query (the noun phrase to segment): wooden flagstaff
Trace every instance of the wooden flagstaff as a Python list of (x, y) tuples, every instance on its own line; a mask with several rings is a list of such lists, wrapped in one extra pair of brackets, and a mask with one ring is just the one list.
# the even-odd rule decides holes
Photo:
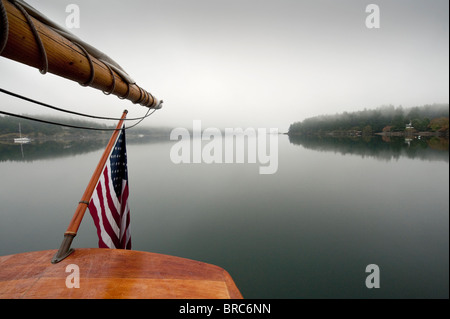
[(151, 94), (123, 76), (124, 72), (119, 73), (118, 69), (90, 54), (82, 45), (70, 40), (52, 28), (26, 13), (21, 7), (19, 1), (16, 5), (5, 0), (1, 0), (6, 11), (2, 28), (8, 30), (3, 49), (0, 53), (3, 57), (40, 69), (42, 74), (48, 72), (96, 89), (101, 90), (107, 94), (113, 94), (122, 99), (126, 99), (149, 108), (161, 108), (162, 103)]
[(63, 241), (58, 251), (52, 259), (52, 263), (57, 263), (69, 256), (74, 251), (70, 247), (73, 240), (77, 233), (82, 220), (98, 181), (100, 177), (114, 145), (121, 130), (124, 121), (128, 112), (129, 111), (125, 110), (103, 153), (93, 174), (78, 205), (71, 221), (64, 235)]

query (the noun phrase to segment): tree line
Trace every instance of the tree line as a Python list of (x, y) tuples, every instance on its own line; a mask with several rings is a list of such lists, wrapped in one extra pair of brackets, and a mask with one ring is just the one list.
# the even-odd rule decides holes
[[(22, 135), (32, 138), (69, 138), (73, 139), (82, 137), (91, 139), (96, 138), (109, 138), (112, 132), (108, 131), (98, 131), (86, 130), (55, 125), (18, 118), (10, 116), (0, 116), (0, 139), (9, 139), (12, 137), (18, 137), (19, 133), (19, 123)], [(61, 118), (45, 116), (37, 116), (35, 117), (44, 120), (73, 126), (103, 129), (114, 129), (116, 126), (116, 122), (108, 125), (100, 122), (83, 120), (68, 118)], [(144, 125), (139, 125), (127, 131), (129, 137), (142, 135), (147, 137), (151, 136), (153, 139), (158, 138), (169, 138), (170, 132), (170, 128), (166, 127), (147, 127)], [(136, 123), (136, 121), (131, 121), (126, 123), (127, 128)]]
[[(72, 134), (79, 132), (79, 130), (73, 128), (50, 124), (29, 120), (8, 116), (0, 116), (0, 136), (19, 132), (19, 123), (22, 134), (30, 136), (50, 136)], [(69, 118), (60, 118), (44, 116), (37, 116), (37, 118), (48, 121), (74, 126), (87, 127), (100, 128), (102, 129), (109, 128), (106, 124), (102, 124), (90, 121), (81, 120), (77, 120)]]
[(303, 121), (290, 124), (288, 135), (311, 135), (324, 134), (334, 132), (356, 132), (363, 135), (371, 135), (378, 132), (403, 132), (406, 130), (413, 130), (421, 132), (431, 131), (436, 132), (448, 133), (449, 127), (449, 104), (433, 104), (409, 108), (395, 107), (392, 105), (380, 107), (375, 109), (352, 112), (345, 112), (340, 114), (319, 116), (308, 118)]

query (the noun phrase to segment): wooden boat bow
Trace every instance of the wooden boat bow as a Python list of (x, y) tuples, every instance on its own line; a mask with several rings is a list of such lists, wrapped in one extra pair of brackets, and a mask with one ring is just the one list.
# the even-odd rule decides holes
[[(57, 264), (50, 264), (49, 259), (55, 254), (55, 250), (26, 253), (0, 257), (0, 299), (242, 299), (242, 296), (230, 275), (223, 269), (217, 266), (183, 258), (147, 252), (125, 250), (93, 248), (91, 249), (78, 249), (68, 258)], [(75, 265), (79, 270), (79, 288), (68, 286), (66, 280), (71, 280), (71, 267)]]

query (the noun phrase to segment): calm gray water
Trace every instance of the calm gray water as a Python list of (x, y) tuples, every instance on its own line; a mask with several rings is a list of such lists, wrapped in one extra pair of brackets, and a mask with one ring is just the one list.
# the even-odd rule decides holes
[[(403, 139), (387, 142), (377, 138), (368, 143), (361, 140), (302, 140), (279, 136), (278, 172), (272, 175), (259, 175), (258, 164), (173, 164), (169, 155), (174, 142), (128, 144), (128, 158), (133, 249), (168, 254), (216, 264), (229, 271), (245, 298), (449, 298), (449, 164), (448, 141), (407, 141)], [(19, 145), (0, 145), (0, 255), (39, 250), (57, 249), (78, 202), (102, 152), (101, 146), (57, 145), (46, 144), (25, 145), (22, 153)], [(72, 247), (97, 247), (96, 231), (88, 211)], [(370, 263), (380, 267), (380, 289), (368, 289), (364, 283), (368, 274), (365, 270)]]

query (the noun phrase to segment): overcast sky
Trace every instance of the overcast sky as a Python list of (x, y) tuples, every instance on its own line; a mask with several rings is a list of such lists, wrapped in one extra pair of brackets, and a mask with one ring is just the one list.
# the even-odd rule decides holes
[[(77, 4), (80, 9), (80, 28), (71, 31), (115, 60), (144, 88), (165, 102), (164, 108), (146, 121), (146, 125), (192, 127), (192, 120), (201, 120), (204, 127), (275, 127), (285, 132), (291, 123), (313, 116), (360, 110), (390, 104), (407, 107), (435, 103), (449, 103), (449, 4), (448, 0), (227, 0), (131, 0), (127, 1), (107, 0), (31, 0), (26, 1), (56, 22), (64, 26), (67, 15), (65, 11), (67, 4)], [(145, 114), (144, 108), (52, 75), (41, 75), (37, 70), (0, 57), (0, 87), (61, 107), (100, 115), (119, 116), (126, 107), (132, 117)], [(40, 114), (48, 112), (41, 108), (0, 94), (0, 110), (19, 113)], [(380, 9), (380, 29), (366, 28), (366, 5), (376, 3)]]

